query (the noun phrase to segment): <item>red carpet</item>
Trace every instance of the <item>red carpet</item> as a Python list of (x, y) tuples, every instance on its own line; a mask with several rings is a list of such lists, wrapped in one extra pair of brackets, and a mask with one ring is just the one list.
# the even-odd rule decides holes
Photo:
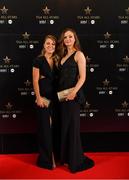
[(87, 153), (88, 156), (92, 158), (95, 162), (95, 166), (92, 168), (88, 170), (74, 174), (70, 173), (68, 169), (66, 167), (62, 166), (58, 166), (56, 169), (52, 170), (48, 170), (36, 167), (35, 162), (36, 162), (37, 154), (30, 154), (10, 155), (0, 155), (0, 179), (129, 179), (129, 152), (109, 153), (104, 153), (106, 152), (102, 153)]

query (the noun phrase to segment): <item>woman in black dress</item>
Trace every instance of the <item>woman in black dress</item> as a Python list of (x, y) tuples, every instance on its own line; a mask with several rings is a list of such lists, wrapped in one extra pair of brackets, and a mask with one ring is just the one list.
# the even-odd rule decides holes
[(61, 35), (59, 40), (59, 44), (58, 48), (60, 59), (58, 67), (59, 69), (59, 91), (65, 90), (66, 89), (73, 88), (73, 90), (68, 93), (65, 98), (65, 101), (60, 102), (61, 110), (61, 163), (64, 164), (68, 164), (70, 171), (74, 173), (74, 172), (81, 171), (85, 169), (91, 168), (94, 164), (93, 160), (85, 156), (84, 156), (81, 144), (80, 137), (80, 104), (83, 99), (81, 99), (82, 95), (81, 87), (82, 87), (85, 81), (86, 77), (86, 60), (84, 54), (80, 51), (80, 47), (78, 38), (75, 31), (73, 29), (67, 28), (69, 29), (64, 30)]
[(55, 56), (56, 40), (55, 36), (51, 35), (47, 35), (44, 40), (43, 47), (43, 48), (40, 55), (34, 60), (33, 65), (33, 85), (36, 97), (36, 101), (37, 107), (36, 105), (38, 117), (38, 130), (39, 150), (39, 155), (37, 160), (37, 164), (38, 166), (43, 168), (52, 169), (55, 167), (55, 163), (53, 149), (53, 137), (52, 133), (53, 127), (53, 122), (55, 117), (54, 103), (55, 94), (54, 85), (54, 72), (55, 62), (54, 64)]

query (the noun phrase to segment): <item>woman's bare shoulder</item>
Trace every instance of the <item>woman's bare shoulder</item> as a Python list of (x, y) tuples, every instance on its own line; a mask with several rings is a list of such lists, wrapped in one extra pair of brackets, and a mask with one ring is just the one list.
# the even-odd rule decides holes
[(85, 59), (85, 56), (83, 52), (79, 50), (80, 51), (76, 51), (75, 58), (76, 62), (81, 59)]

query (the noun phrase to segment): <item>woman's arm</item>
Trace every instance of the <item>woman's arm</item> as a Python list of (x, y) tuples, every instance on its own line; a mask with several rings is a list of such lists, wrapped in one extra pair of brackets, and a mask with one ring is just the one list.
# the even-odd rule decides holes
[(39, 74), (39, 68), (33, 67), (32, 78), (33, 76), (33, 86), (36, 97), (36, 102), (38, 106), (43, 107), (44, 107), (43, 99), (40, 94), (39, 83), (39, 76), (40, 72)]
[(84, 83), (86, 79), (86, 59), (84, 55), (81, 51), (78, 51), (75, 56), (75, 61), (77, 62), (79, 71), (79, 75), (77, 83), (75, 87), (74, 88), (74, 92), (77, 93)]
[(78, 80), (72, 92), (67, 96), (66, 100), (73, 100), (75, 97), (77, 93), (84, 83), (86, 79), (86, 59), (84, 55), (81, 51), (77, 51), (75, 55), (75, 61), (77, 62), (79, 71), (79, 75)]

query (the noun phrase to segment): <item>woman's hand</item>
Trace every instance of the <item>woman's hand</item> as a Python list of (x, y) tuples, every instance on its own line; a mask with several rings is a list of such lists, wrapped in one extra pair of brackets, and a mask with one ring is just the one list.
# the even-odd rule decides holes
[(35, 101), (37, 105), (38, 106), (42, 108), (46, 107), (45, 106), (44, 99), (41, 97), (40, 97), (35, 100)]
[(76, 96), (76, 94), (74, 90), (72, 91), (67, 95), (66, 100), (66, 101), (70, 100), (74, 100), (74, 99)]

